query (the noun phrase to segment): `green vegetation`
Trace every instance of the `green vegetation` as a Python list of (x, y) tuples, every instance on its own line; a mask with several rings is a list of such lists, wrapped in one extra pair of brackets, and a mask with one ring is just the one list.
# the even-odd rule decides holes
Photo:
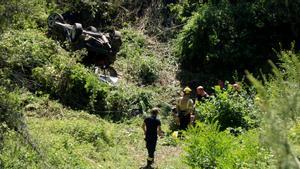
[[(4, 147), (0, 156), (4, 168), (72, 168), (76, 167), (81, 168), (137, 168), (144, 165), (146, 152), (145, 153), (142, 131), (140, 128), (141, 118), (134, 118), (123, 123), (118, 124), (109, 122), (83, 111), (76, 111), (63, 107), (60, 103), (49, 100), (49, 97), (45, 96), (38, 97), (25, 91), (22, 95), (18, 95), (20, 102), (25, 105), (22, 111), (26, 117), (27, 127), (30, 132), (30, 137), (34, 140), (34, 144), (38, 147), (35, 149), (26, 143), (17, 133), (12, 130), (8, 130), (4, 135)], [(164, 146), (159, 144), (159, 152), (161, 157), (168, 160), (160, 162), (161, 166), (166, 167), (171, 164), (178, 169), (186, 166), (182, 163), (178, 163), (178, 159), (171, 156), (164, 157), (164, 148), (171, 149), (167, 151), (174, 151), (171, 146)], [(164, 125), (163, 128), (168, 127)]]
[(299, 54), (296, 54), (292, 51), (284, 51), (280, 53), (280, 60), (283, 62), (279, 68), (277, 68), (273, 65), (274, 76), (267, 82), (263, 85), (251, 76), (249, 76), (258, 90), (257, 101), (261, 108), (262, 116), (261, 114), (264, 140), (272, 149), (274, 152), (278, 161), (278, 165), (283, 168), (299, 168), (300, 165), (299, 160), (299, 154), (295, 154), (299, 151), (299, 145), (295, 142), (299, 138), (291, 136), (296, 135), (299, 124), (299, 101), (300, 63)]
[(259, 137), (256, 130), (244, 132), (238, 136), (234, 136), (228, 131), (224, 131), (220, 132), (217, 123), (206, 125), (198, 122), (196, 126), (191, 128), (187, 131), (186, 146), (187, 155), (185, 157), (185, 162), (193, 168), (230, 168), (234, 169), (243, 168), (271, 168), (270, 164), (271, 160), (271, 155), (269, 151), (263, 146), (259, 142)]
[[(178, 43), (176, 47), (177, 54), (180, 59), (183, 68), (193, 72), (197, 72), (216, 73), (219, 77), (232, 74), (236, 69), (240, 72), (246, 69), (256, 71), (263, 68), (266, 72), (266, 62), (269, 58), (277, 63), (277, 57), (273, 50), (274, 49), (278, 50), (283, 49), (290, 48), (290, 43), (299, 39), (299, 30), (296, 25), (299, 25), (299, 20), (295, 17), (299, 11), (299, 1), (257, 0), (251, 1), (209, 0), (199, 4), (198, 1), (185, 0), (173, 8), (179, 13), (179, 18), (186, 24), (178, 37)], [(296, 46), (298, 50), (298, 41)]]
[[(50, 0), (8, 1), (0, 0), (0, 168), (126, 168), (130, 169), (142, 167), (146, 161), (146, 153), (141, 124), (149, 109), (157, 106), (161, 108), (160, 116), (166, 136), (159, 140), (155, 159), (157, 167), (166, 169), (211, 168), (237, 169), (244, 168), (300, 168), (300, 115), (300, 82), (299, 25), (298, 15), (300, 7), (300, 1), (260, 0), (247, 1), (223, 0), (152, 1), (127, 0), (119, 1), (77, 0), (67, 1)], [(53, 12), (64, 13), (73, 22), (81, 22), (84, 27), (92, 25), (101, 30), (108, 31), (114, 29), (121, 30), (123, 43), (112, 66), (117, 70), (120, 79), (116, 85), (111, 85), (99, 80), (98, 75), (94, 73), (95, 66), (82, 64), (83, 58), (88, 56), (86, 50), (72, 51), (68, 42), (59, 42), (50, 38), (47, 29), (47, 16)], [(199, 84), (203, 85), (211, 93), (210, 97), (195, 104), (196, 123), (176, 138), (176, 126), (171, 113), (174, 102), (182, 86), (189, 85), (192, 89)], [(234, 81), (241, 85), (241, 90), (236, 90), (228, 83), (223, 90), (219, 86), (209, 87), (205, 85), (214, 83), (218, 79)], [(170, 10), (178, 13), (175, 19)], [(247, 75), (249, 80), (238, 80)], [(256, 75), (261, 68), (261, 76)], [(250, 71), (244, 75), (245, 68)]]
[(47, 2), (42, 0), (27, 1), (25, 0), (13, 0), (9, 1), (1, 0), (0, 11), (0, 31), (3, 32), (4, 30), (15, 29), (23, 30), (35, 28), (45, 28), (46, 26), (46, 20), (48, 16), (47, 13), (52, 8), (47, 8)]
[(220, 130), (224, 130), (229, 127), (233, 128), (237, 128), (242, 127), (240, 128), (247, 129), (252, 128), (257, 126), (258, 122), (257, 115), (259, 112), (257, 107), (254, 103), (254, 97), (244, 89), (237, 91), (234, 90), (231, 85), (225, 87), (228, 89), (220, 89), (220, 86), (215, 86), (214, 91), (215, 95), (211, 97), (206, 101), (202, 103), (203, 102), (197, 102), (195, 106), (195, 111), (196, 109), (197, 114), (200, 119), (209, 123), (214, 123), (216, 120), (220, 126)]
[[(14, 130), (20, 131), (20, 126), (23, 126), (24, 123), (22, 115), (20, 112), (20, 105), (19, 100), (14, 93), (7, 92), (2, 86), (0, 89), (1, 96), (0, 97), (0, 112), (1, 110), (0, 120), (1, 124), (0, 129), (0, 151), (2, 150), (5, 144), (3, 142), (4, 138), (4, 134), (8, 131), (6, 130), (11, 130), (16, 129)], [(3, 165), (1, 162), (1, 166)]]
[(132, 29), (124, 29), (122, 32), (124, 45), (121, 48), (120, 53), (119, 51), (120, 60), (116, 63), (120, 70), (124, 69), (123, 70), (126, 79), (133, 81), (140, 82), (143, 84), (151, 84), (158, 80), (159, 76), (159, 72), (162, 70), (162, 66), (159, 62), (159, 58), (155, 56), (155, 53), (148, 48), (147, 49), (148, 43), (147, 45), (146, 37), (139, 33), (134, 32)]
[[(299, 145), (297, 136), (299, 124), (299, 78), (300, 63), (299, 56), (292, 51), (280, 52), (280, 59), (282, 62), (280, 68), (273, 67), (274, 75), (267, 81), (263, 85), (249, 74), (249, 77), (257, 89), (258, 93), (255, 99), (255, 105), (253, 99), (241, 93), (234, 93), (230, 96), (231, 88), (222, 91), (216, 87), (217, 95), (204, 103), (200, 103), (196, 109), (207, 124), (199, 123), (187, 131), (186, 148), (187, 154), (184, 161), (193, 168), (212, 168), (216, 167), (225, 168), (271, 168), (278, 166), (285, 168), (299, 168)], [(242, 127), (247, 129), (241, 121), (249, 122), (245, 124), (251, 124), (256, 118), (261, 120), (255, 121), (254, 126), (259, 126), (259, 130), (255, 129), (237, 131), (226, 127)], [(241, 111), (241, 115), (233, 114), (237, 111)], [(254, 115), (254, 119), (248, 118)], [(234, 97), (239, 97), (238, 101)]]

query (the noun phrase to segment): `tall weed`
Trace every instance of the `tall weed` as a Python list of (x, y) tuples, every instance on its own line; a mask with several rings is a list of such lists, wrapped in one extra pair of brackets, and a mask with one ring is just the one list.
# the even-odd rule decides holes
[(249, 78), (258, 90), (258, 94), (256, 100), (262, 111), (261, 118), (262, 118), (263, 136), (265, 142), (268, 143), (276, 155), (277, 163), (279, 168), (300, 168), (299, 155), (295, 151), (299, 144), (288, 138), (289, 136), (290, 130), (299, 124), (300, 106), (299, 102), (300, 96), (300, 62), (299, 55), (293, 51), (283, 51), (279, 53), (281, 62), (280, 67), (276, 67), (272, 63), (274, 76), (268, 81), (264, 81), (264, 85), (252, 76), (249, 74)]

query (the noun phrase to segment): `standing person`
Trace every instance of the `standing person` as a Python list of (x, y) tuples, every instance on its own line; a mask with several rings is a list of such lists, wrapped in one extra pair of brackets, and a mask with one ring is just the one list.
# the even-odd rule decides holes
[(205, 91), (203, 86), (198, 86), (196, 90), (196, 101), (200, 102), (208, 98), (209, 96), (206, 91)]
[(219, 85), (221, 90), (222, 90), (226, 89), (225, 84), (222, 80), (218, 80), (218, 85)]
[(237, 92), (240, 92), (241, 91), (241, 87), (240, 86), (238, 83), (234, 83), (233, 85), (232, 83), (233, 90)]
[[(205, 91), (203, 86), (198, 86), (196, 89), (195, 107), (199, 106), (201, 103), (205, 102), (205, 100), (209, 98), (209, 96), (206, 91)], [(198, 113), (196, 113), (198, 116), (199, 120), (203, 121), (204, 120), (204, 116), (203, 115), (200, 111), (200, 110), (196, 108), (196, 110), (194, 110)]]
[(186, 130), (189, 124), (193, 121), (194, 117), (193, 111), (194, 107), (193, 101), (190, 97), (191, 91), (192, 91), (189, 87), (185, 87), (183, 91), (183, 96), (178, 99), (176, 107), (177, 115), (179, 118), (179, 129), (182, 130)]
[(158, 135), (162, 137), (163, 136), (163, 132), (161, 129), (161, 123), (157, 116), (159, 112), (159, 108), (154, 108), (150, 110), (151, 116), (146, 118), (145, 118), (142, 128), (144, 132), (146, 144), (146, 147), (148, 152), (147, 165), (146, 167), (151, 167), (154, 161), (154, 153), (156, 148), (157, 138), (158, 140)]

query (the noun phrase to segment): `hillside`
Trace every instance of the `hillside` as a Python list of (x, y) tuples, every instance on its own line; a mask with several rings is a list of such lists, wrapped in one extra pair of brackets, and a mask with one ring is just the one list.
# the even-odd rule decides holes
[[(146, 153), (144, 147), (143, 135), (140, 127), (141, 119), (136, 118), (127, 122), (118, 124), (105, 121), (98, 117), (90, 115), (86, 112), (78, 112), (64, 108), (57, 102), (50, 101), (46, 99), (28, 104), (24, 110), (26, 117), (27, 129), (30, 135), (30, 140), (24, 140), (20, 138), (13, 132), (9, 132), (5, 134), (4, 147), (1, 157), (5, 163), (5, 168), (97, 168), (138, 168), (144, 166)], [(159, 145), (157, 155), (159, 159), (156, 164), (164, 168), (181, 168), (185, 166), (179, 160), (178, 147), (162, 145), (166, 140), (162, 139)], [(38, 150), (38, 153), (34, 151), (32, 147), (28, 145), (28, 142), (32, 142)]]
[[(0, 0), (0, 153), (0, 168), (77, 168), (130, 169), (145, 168), (147, 157), (147, 153), (142, 126), (143, 121), (153, 107), (159, 107), (164, 136), (158, 139), (153, 168), (174, 169), (203, 168), (239, 169), (244, 168), (300, 168), (300, 113), (300, 59), (299, 49), (300, 21), (297, 17), (300, 9), (300, 1), (255, 0), (251, 1), (213, 0), (204, 1), (190, 0), (175, 1), (169, 0), (156, 1), (126, 0), (119, 1), (111, 0), (61, 0)], [(176, 105), (176, 99), (183, 95), (182, 89), (188, 85), (192, 91), (190, 96), (194, 103), (192, 112), (197, 120), (179, 137), (174, 135), (180, 126), (176, 124), (172, 110)], [(119, 80), (115, 83), (105, 82), (102, 75), (113, 70)], [(63, 28), (49, 26), (49, 18), (54, 12)], [(196, 88), (201, 85), (207, 93), (205, 97), (200, 96)], [(93, 36), (101, 47), (94, 50)], [(122, 45), (118, 45), (118, 32), (122, 40)], [(105, 71), (100, 67), (109, 67)]]

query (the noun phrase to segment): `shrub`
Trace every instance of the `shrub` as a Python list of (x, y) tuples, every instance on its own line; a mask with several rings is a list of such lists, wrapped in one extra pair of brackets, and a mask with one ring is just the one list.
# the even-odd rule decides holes
[(5, 145), (0, 155), (0, 159), (3, 163), (4, 164), (0, 167), (3, 168), (28, 168), (29, 166), (33, 168), (38, 168), (38, 166), (45, 167), (47, 166), (43, 164), (45, 162), (39, 158), (38, 154), (34, 151), (30, 145), (26, 144), (22, 138), (17, 133), (12, 130), (8, 130), (4, 135), (5, 139), (4, 140), (4, 145)]
[(138, 75), (141, 80), (143, 84), (151, 84), (155, 82), (159, 77), (158, 66), (156, 60), (153, 58), (146, 58), (144, 61), (143, 59), (139, 69)]
[(206, 125), (202, 123), (197, 123), (195, 127), (190, 127), (186, 133), (185, 146), (185, 150), (187, 154), (184, 159), (186, 164), (193, 168), (201, 168), (205, 169), (214, 168), (229, 168), (233, 169), (244, 168), (270, 168), (269, 164), (268, 164), (271, 159), (269, 151), (264, 148), (259, 142), (257, 131), (249, 131), (240, 135), (236, 137), (232, 135), (227, 131), (219, 132), (217, 123)]
[(57, 44), (53, 41), (46, 38), (42, 32), (38, 31), (30, 30), (25, 31), (9, 31), (2, 35), (0, 43), (0, 51), (1, 67), (10, 69), (15, 76), (24, 74), (25, 76), (29, 76), (31, 73), (31, 69), (49, 63), (51, 57), (55, 57), (59, 51), (61, 51)]
[(145, 89), (141, 89), (133, 86), (125, 85), (110, 91), (106, 100), (108, 105), (107, 106), (109, 113), (106, 114), (111, 117), (114, 120), (121, 120), (125, 118), (129, 118), (135, 116), (139, 114), (143, 114), (147, 112), (147, 110), (153, 107), (153, 93), (149, 90)]
[(20, 86), (28, 88), (33, 91), (42, 91), (51, 94), (52, 97), (58, 99), (63, 103), (77, 109), (85, 109), (94, 112), (105, 109), (105, 98), (106, 96), (105, 85), (100, 83), (97, 77), (83, 66), (77, 62), (78, 58), (70, 56), (70, 54), (61, 48), (54, 41), (47, 38), (41, 32), (32, 30), (26, 31), (11, 31), (2, 35), (0, 45), (0, 49), (1, 67), (5, 69), (6, 78), (9, 78)]
[(150, 85), (156, 83), (159, 78), (160, 73), (161, 69), (161, 65), (155, 56), (146, 56), (142, 55), (138, 56), (139, 55), (135, 56), (135, 57), (124, 60), (125, 59), (119, 60), (117, 64), (123, 64), (124, 69), (123, 69), (125, 76), (126, 79), (143, 85)]
[(46, 25), (47, 15), (47, 11), (50, 10), (49, 8), (51, 5), (47, 2), (43, 0), (11, 0), (9, 1), (1, 1), (0, 10), (0, 31), (3, 31), (9, 29), (20, 29), (40, 28), (44, 28)]
[(293, 146), (293, 151), (294, 149), (295, 154), (299, 160), (300, 156), (300, 145), (298, 144), (300, 141), (300, 125), (299, 123), (297, 124), (290, 129), (288, 138)]
[(199, 2), (199, 0), (183, 0), (179, 3), (171, 5), (171, 11), (176, 14), (177, 19), (178, 19), (182, 22), (187, 22), (187, 21), (193, 14), (196, 11), (204, 4), (203, 0)]
[(0, 113), (1, 111), (0, 118), (0, 134), (1, 132), (0, 139), (0, 150), (1, 152), (3, 141), (3, 135), (7, 129), (16, 130), (17, 130), (21, 129), (22, 125), (24, 125), (22, 112), (20, 112), (21, 108), (21, 103), (19, 99), (18, 100), (18, 96), (16, 93), (8, 92), (4, 87), (0, 86)]
[(159, 63), (160, 59), (155, 53), (148, 48), (149, 44), (146, 41), (146, 37), (142, 34), (137, 33), (130, 29), (124, 29), (122, 32), (124, 39), (123, 44), (119, 53), (118, 54), (119, 58), (115, 64), (119, 69), (119, 71), (123, 72), (125, 79), (139, 83), (145, 85), (150, 85), (155, 83), (159, 79), (161, 70), (162, 70), (163, 64)]
[(121, 14), (120, 7), (121, 3), (116, 1), (110, 1), (112, 0), (107, 1), (91, 0), (64, 0), (60, 1), (56, 1), (55, 4), (55, 9), (57, 10), (64, 11), (64, 18), (74, 23), (75, 22), (80, 22), (84, 27), (93, 26), (103, 29), (108, 29), (113, 25), (120, 26), (124, 25), (122, 21), (119, 21), (123, 18), (117, 16), (120, 12)]
[(33, 76), (35, 80), (39, 83), (39, 90), (49, 93), (55, 98), (59, 99), (63, 103), (73, 108), (78, 109), (88, 110), (93, 113), (101, 115), (102, 111), (106, 109), (106, 104), (105, 100), (107, 93), (107, 88), (106, 84), (101, 83), (97, 77), (93, 73), (88, 71), (84, 66), (79, 64), (74, 64), (65, 62), (65, 64), (61, 62), (60, 65), (47, 65), (43, 67), (38, 67), (33, 70)]
[(289, 133), (293, 132), (299, 122), (300, 108), (299, 104), (300, 94), (299, 90), (300, 80), (300, 63), (299, 54), (297, 54), (293, 51), (283, 51), (279, 53), (281, 63), (279, 69), (273, 65), (273, 71), (274, 75), (267, 81), (263, 81), (264, 85), (249, 74), (250, 79), (254, 84), (258, 92), (256, 100), (261, 110), (261, 114), (260, 118), (262, 118), (263, 140), (271, 147), (275, 154), (278, 167), (283, 168), (300, 168), (300, 163), (297, 157), (300, 154), (296, 154), (297, 148), (299, 146), (299, 142), (295, 142), (293, 137), (289, 138)]
[(144, 35), (142, 34), (133, 30), (132, 28), (124, 28), (126, 29), (122, 29), (121, 34), (122, 32), (122, 40), (123, 42), (120, 51), (118, 52), (118, 56), (123, 57), (128, 59), (137, 56), (142, 55), (143, 51), (144, 53), (144, 48), (146, 48), (146, 39)]
[(236, 128), (241, 127), (247, 129), (257, 126), (259, 122), (257, 118), (258, 108), (254, 105), (254, 101), (251, 95), (244, 89), (240, 91), (234, 91), (230, 85), (226, 90), (221, 90), (219, 86), (215, 86), (214, 91), (216, 93), (204, 102), (196, 102), (195, 108), (198, 117), (203, 121), (210, 123), (218, 121), (221, 130), (224, 130), (229, 127)]
[(30, 88), (28, 89), (34, 90), (34, 87), (40, 85), (31, 78), (32, 70), (36, 68), (44, 65), (48, 65), (53, 62), (57, 58), (66, 60), (70, 60), (70, 62), (76, 62), (76, 59), (72, 58), (69, 53), (64, 50), (56, 43), (52, 40), (48, 39), (42, 32), (35, 30), (25, 30), (23, 31), (13, 30), (5, 33), (1, 36), (0, 47), (0, 59), (1, 75), (6, 81), (2, 81), (5, 85), (9, 85), (16, 84), (20, 87)]
[(277, 62), (277, 58), (272, 49), (289, 48), (291, 42), (295, 40), (299, 39), (299, 30), (294, 26), (299, 24), (300, 20), (293, 17), (299, 10), (299, 1), (290, 1), (286, 3), (284, 1), (270, 0), (266, 1), (262, 0), (248, 1), (233, 1), (223, 0), (217, 1), (211, 0), (206, 3), (197, 5), (194, 7), (196, 3), (187, 4), (185, 3), (181, 6), (183, 11), (187, 10), (191, 15), (178, 38), (178, 42), (176, 46), (177, 54), (183, 67), (188, 70), (195, 72), (209, 72), (224, 73), (224, 70), (231, 72), (235, 70), (242, 71), (246, 69), (255, 70), (259, 68), (264, 68), (267, 59), (271, 59)]

